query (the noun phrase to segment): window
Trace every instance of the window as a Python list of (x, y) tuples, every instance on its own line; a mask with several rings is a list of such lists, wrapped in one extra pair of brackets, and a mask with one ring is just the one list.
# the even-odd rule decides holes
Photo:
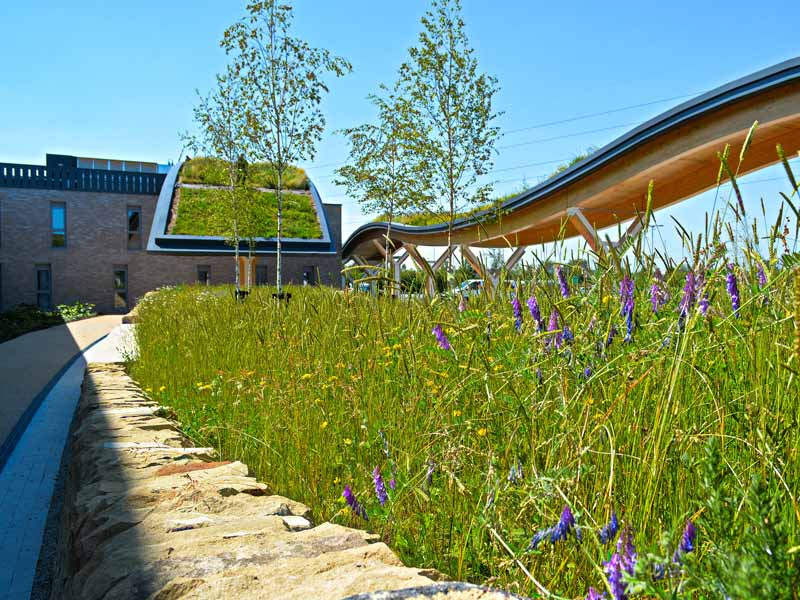
[(66, 244), (66, 204), (62, 202), (60, 203), (51, 203), (51, 233), (52, 247), (64, 247)]
[(129, 206), (127, 209), (127, 241), (128, 249), (131, 250), (141, 249), (141, 243), (142, 237), (141, 232), (142, 226), (141, 211), (141, 207), (133, 206)]
[(113, 271), (114, 283), (114, 309), (127, 309), (128, 305), (128, 275), (127, 266), (115, 266)]
[(256, 285), (268, 285), (268, 274), (266, 265), (256, 265), (255, 272)]
[(314, 285), (315, 281), (315, 272), (314, 267), (308, 266), (303, 268), (303, 285)]
[(52, 307), (52, 284), (51, 269), (50, 265), (36, 265), (36, 281), (37, 303), (38, 308), (44, 311), (49, 311)]
[(201, 265), (197, 267), (197, 282), (202, 285), (210, 285), (210, 266), (206, 265)]

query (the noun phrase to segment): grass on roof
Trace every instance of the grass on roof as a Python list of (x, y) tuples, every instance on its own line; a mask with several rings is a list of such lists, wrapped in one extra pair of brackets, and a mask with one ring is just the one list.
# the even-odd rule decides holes
[[(230, 185), (229, 176), (226, 163), (217, 158), (203, 157), (197, 157), (185, 162), (181, 168), (178, 182), (213, 185)], [(268, 163), (253, 163), (248, 166), (248, 183), (256, 187), (275, 188), (277, 180), (274, 168)], [(303, 190), (309, 189), (309, 181), (304, 170), (294, 166), (290, 166), (284, 175), (283, 184), (284, 189)]]
[[(395, 215), (393, 222), (406, 225), (417, 226), (429, 226), (448, 222), (450, 215), (446, 212), (429, 211), (425, 212)], [(519, 194), (515, 193), (491, 201), (468, 211), (458, 212), (454, 215), (454, 220), (471, 216), (485, 210), (499, 207), (506, 200)], [(378, 222), (383, 222), (387, 220), (387, 214), (381, 214), (373, 221)], [(490, 214), (483, 217), (482, 221), (486, 222), (494, 220), (495, 215)]]
[[(190, 188), (182, 187), (180, 191), (180, 197), (177, 214), (171, 233), (181, 235), (216, 236), (230, 237), (232, 231), (231, 220), (226, 216), (229, 210), (228, 189)], [(315, 209), (309, 196), (302, 194), (283, 193), (283, 238), (320, 239), (322, 235)], [(254, 237), (272, 238), (277, 236), (277, 199), (274, 192), (255, 192), (252, 214), (252, 222)], [(241, 230), (246, 230), (246, 222), (239, 225)], [(241, 237), (248, 237), (242, 232)]]

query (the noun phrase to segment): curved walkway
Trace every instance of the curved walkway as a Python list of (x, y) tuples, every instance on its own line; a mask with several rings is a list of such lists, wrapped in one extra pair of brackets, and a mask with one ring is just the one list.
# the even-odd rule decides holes
[(0, 344), (0, 441), (0, 471), (31, 415), (26, 413), (38, 396), (66, 364), (75, 357), (77, 353), (106, 335), (121, 322), (121, 315), (105, 315), (73, 322), (30, 333)]
[[(0, 598), (25, 598), (29, 596), (42, 541), (42, 537), (67, 436), (79, 394), (87, 357), (91, 354), (115, 354), (121, 338), (107, 335), (120, 323), (121, 317), (117, 315), (97, 317), (27, 334), (0, 345), (0, 433), (6, 450), (0, 470)], [(91, 346), (102, 339), (102, 343)]]
[[(742, 175), (778, 162), (776, 143), (781, 143), (789, 158), (800, 150), (800, 58), (794, 58), (727, 84), (680, 105), (646, 122), (559, 174), (507, 201), (497, 210), (492, 209), (455, 222), (449, 239), (447, 223), (421, 227), (393, 224), (391, 234), (393, 245), (398, 249), (404, 245), (434, 246), (521, 247), (581, 235), (591, 244), (596, 243), (596, 231), (641, 215), (645, 212), (648, 184), (655, 181), (652, 209), (659, 209), (694, 196), (716, 185), (720, 164), (717, 154), (728, 144), (733, 147), (728, 161), (732, 170)], [(360, 226), (342, 246), (343, 260), (382, 261), (387, 224), (376, 222)], [(759, 125), (743, 161), (739, 164), (740, 151), (755, 120)]]

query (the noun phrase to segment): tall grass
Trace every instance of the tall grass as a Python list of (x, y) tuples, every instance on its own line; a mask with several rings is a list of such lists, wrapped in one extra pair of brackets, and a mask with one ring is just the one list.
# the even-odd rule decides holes
[[(657, 316), (650, 313), (643, 280), (639, 285), (634, 336), (625, 344), (619, 301), (609, 276), (600, 276), (587, 291), (564, 298), (544, 280), (532, 287), (546, 316), (555, 307), (576, 337), (572, 343), (546, 351), (546, 338), (526, 314), (518, 334), (507, 297), (470, 299), (468, 311), (459, 314), (456, 299), (400, 301), (316, 288), (295, 288), (289, 306), (275, 306), (267, 289), (258, 288), (246, 303), (235, 303), (226, 288), (164, 290), (142, 304), (136, 335), (140, 354), (131, 372), (162, 403), (172, 407), (188, 433), (200, 443), (217, 446), (225, 457), (243, 460), (275, 491), (308, 503), (319, 520), (329, 519), (377, 530), (409, 563), (434, 567), (454, 577), (495, 583), (524, 592), (536, 591), (496, 535), (551, 592), (570, 596), (581, 592), (588, 581), (603, 581), (595, 569), (597, 559), (607, 557), (593, 536), (586, 534), (582, 546), (555, 545), (524, 553), (533, 532), (557, 521), (563, 505), (571, 506), (585, 532), (604, 523), (613, 510), (635, 527), (641, 545), (696, 518), (702, 547), (717, 532), (704, 530), (700, 465), (709, 438), (719, 439), (729, 487), (743, 487), (754, 473), (766, 479), (795, 540), (798, 523), (792, 497), (800, 485), (796, 359), (790, 359), (794, 335), (787, 272), (772, 272), (769, 286), (760, 291), (749, 273), (740, 273), (744, 299), (739, 318), (734, 318), (720, 273), (710, 272), (712, 306), (706, 318), (693, 311), (679, 333), (676, 312), (683, 272), (673, 272), (670, 301)], [(387, 481), (396, 472), (397, 487), (383, 508), (372, 493), (372, 469), (379, 465)], [(368, 523), (352, 515), (339, 498), (348, 483), (371, 517)], [(441, 323), (454, 351), (441, 351), (430, 331)], [(513, 483), (507, 476), (519, 463), (524, 474)], [(611, 326), (621, 331), (610, 346), (605, 345)]]
[[(316, 518), (369, 528), (379, 533), (409, 564), (436, 568), (452, 577), (492, 584), (539, 597), (583, 597), (589, 585), (620, 598), (796, 598), (800, 582), (800, 456), (800, 285), (781, 212), (764, 236), (746, 224), (737, 186), (734, 226), (710, 220), (702, 237), (683, 232), (691, 259), (679, 263), (643, 252), (641, 243), (628, 243), (631, 261), (611, 250), (575, 279), (550, 272), (547, 261), (525, 270), (523, 283), (514, 293), (501, 282), (493, 295), (468, 298), (400, 299), (310, 287), (293, 289), (291, 304), (275, 304), (270, 289), (257, 288), (245, 303), (234, 302), (230, 289), (187, 287), (163, 290), (142, 302), (136, 336), (140, 352), (131, 372), (150, 395), (173, 409), (189, 436), (247, 464), (275, 491), (309, 504)], [(630, 530), (639, 555), (622, 588), (614, 587), (614, 540), (603, 546), (600, 531), (614, 513)], [(375, 492), (376, 472), (389, 490), (385, 505)], [(534, 297), (542, 318), (539, 323), (525, 304)], [(757, 253), (760, 238), (767, 237), (766, 259)], [(346, 485), (355, 493), (348, 507), (342, 494)], [(688, 520), (697, 528), (697, 539), (684, 532)], [(797, 189), (783, 199), (793, 212)], [(632, 555), (623, 540), (615, 557)], [(438, 324), (448, 342), (432, 334)]]

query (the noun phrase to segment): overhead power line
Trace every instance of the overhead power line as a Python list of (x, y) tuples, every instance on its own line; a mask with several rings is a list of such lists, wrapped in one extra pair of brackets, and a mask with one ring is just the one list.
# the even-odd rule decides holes
[(671, 101), (697, 96), (698, 94), (685, 94), (639, 104), (616, 108), (594, 113), (590, 113), (564, 119), (551, 121), (538, 124), (504, 131), (505, 134), (509, 134), (557, 125), (595, 117), (607, 115), (634, 109), (641, 108)]
[[(556, 125), (612, 114), (649, 106), (696, 96), (700, 94), (681, 94), (683, 95), (674, 96), (632, 105), (624, 106), (593, 113), (589, 113), (561, 119), (503, 131), (505, 135)], [(346, 160), (341, 162), (329, 163), (318, 165), (312, 165), (316, 168), (324, 168), (340, 166), (346, 164)], [(571, 135), (578, 135), (577, 133)]]

